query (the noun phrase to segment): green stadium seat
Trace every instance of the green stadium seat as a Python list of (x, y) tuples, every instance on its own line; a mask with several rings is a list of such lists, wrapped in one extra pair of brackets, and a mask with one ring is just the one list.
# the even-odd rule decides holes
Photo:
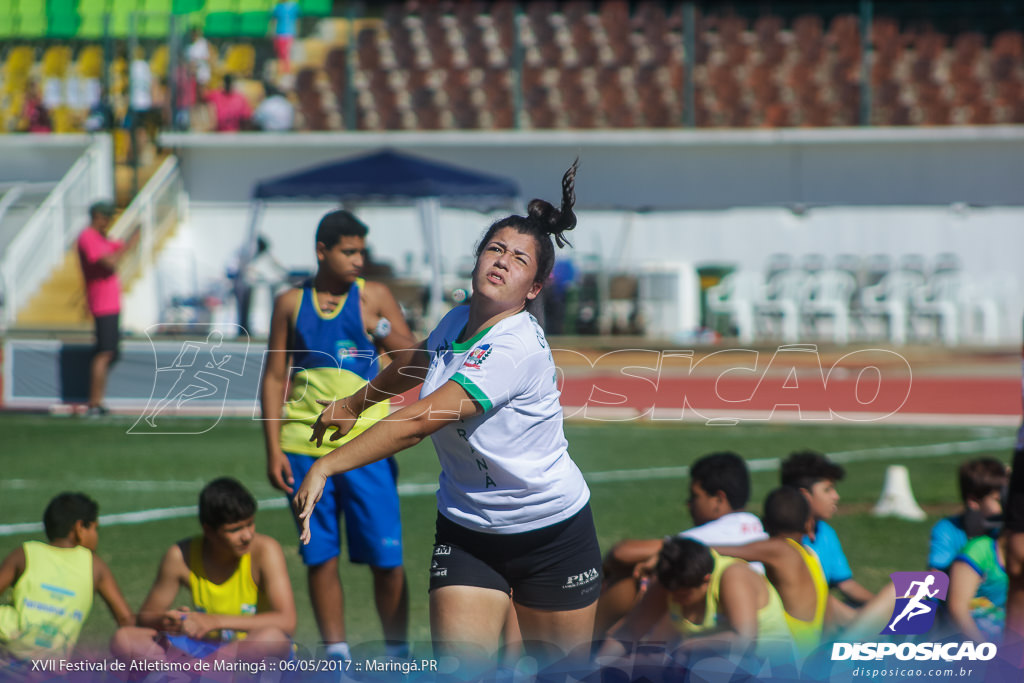
[(47, 0), (46, 5), (46, 13), (52, 18), (63, 16), (78, 14), (78, 0)]
[(140, 10), (141, 0), (110, 0), (109, 5), (109, 11), (113, 14), (128, 14)]
[(104, 21), (105, 13), (86, 13), (82, 12), (81, 19), (78, 29), (77, 37), (79, 38), (92, 40), (102, 38), (104, 31)]
[(46, 36), (48, 22), (46, 13), (22, 13), (19, 17), (17, 23), (17, 35), (23, 38), (41, 38)]
[(239, 35), (250, 37), (263, 37), (268, 34), (270, 18), (270, 12), (248, 12), (240, 14), (239, 31)]
[(141, 6), (141, 10), (150, 13), (161, 13), (168, 14), (172, 12), (173, 3), (172, 0), (142, 0)]
[(208, 13), (233, 12), (237, 12), (238, 0), (207, 0), (205, 8)]
[(175, 14), (187, 14), (200, 11), (203, 7), (203, 0), (173, 0), (172, 5), (172, 12)]
[(127, 38), (132, 34), (133, 28), (133, 18), (134, 10), (128, 12), (110, 13), (109, 26), (109, 31), (111, 36), (117, 38)]
[(51, 14), (48, 18), (47, 36), (54, 38), (72, 38), (78, 35), (81, 20), (76, 11), (75, 13)]
[(204, 33), (210, 37), (225, 37), (236, 36), (238, 33), (238, 15), (232, 12), (212, 12), (206, 15)]
[(14, 13), (17, 6), (17, 0), (0, 0), (0, 16), (7, 15), (13, 16)]
[(0, 15), (0, 39), (6, 39), (14, 37), (16, 34), (16, 28), (13, 13), (4, 13)]
[(327, 16), (331, 15), (333, 7), (333, 0), (300, 0), (300, 7), (303, 15), (322, 16)]
[(238, 0), (237, 11), (243, 14), (251, 12), (270, 12), (275, 4), (275, 0)]
[(163, 13), (148, 13), (139, 15), (138, 26), (139, 36), (147, 38), (162, 38), (168, 35), (170, 27), (170, 18), (169, 14)]

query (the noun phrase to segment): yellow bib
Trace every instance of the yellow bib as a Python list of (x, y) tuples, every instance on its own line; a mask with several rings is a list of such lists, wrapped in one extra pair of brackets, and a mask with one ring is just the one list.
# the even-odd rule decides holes
[(56, 657), (61, 658), (69, 657), (79, 636), (82, 625), (90, 612), (93, 600), (94, 587), (92, 551), (84, 547), (60, 548), (41, 542), (31, 541), (22, 544), (26, 560), (25, 571), (15, 584), (13, 590), (13, 605), (0, 607), (0, 646), (17, 659)]
[[(203, 535), (191, 539), (190, 544), (189, 581), (194, 608), (198, 611), (214, 614), (239, 615), (252, 615), (266, 610), (265, 598), (260, 592), (252, 576), (251, 563), (251, 554), (247, 553), (240, 558), (237, 568), (229, 578), (220, 584), (214, 583), (207, 577), (202, 558)], [(226, 641), (244, 638), (246, 633), (225, 629), (209, 633), (206, 639)]]

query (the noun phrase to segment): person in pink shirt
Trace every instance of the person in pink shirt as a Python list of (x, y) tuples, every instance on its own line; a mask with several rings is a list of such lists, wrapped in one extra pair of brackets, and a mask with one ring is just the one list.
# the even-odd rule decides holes
[(90, 385), (87, 415), (98, 416), (106, 414), (108, 410), (103, 404), (109, 370), (113, 363), (117, 361), (120, 337), (119, 324), (121, 287), (116, 268), (121, 259), (134, 245), (138, 236), (137, 231), (127, 243), (108, 238), (107, 234), (111, 226), (114, 207), (110, 202), (101, 201), (93, 204), (89, 209), (90, 223), (79, 236), (77, 243), (78, 252), (85, 283), (86, 297), (90, 312), (95, 320), (96, 344), (90, 367)]
[(216, 122), (216, 131), (221, 132), (237, 132), (247, 125), (251, 115), (251, 110), (247, 99), (240, 93), (233, 91), (234, 78), (230, 73), (223, 77), (223, 88), (219, 91), (211, 91), (206, 99), (214, 106)]

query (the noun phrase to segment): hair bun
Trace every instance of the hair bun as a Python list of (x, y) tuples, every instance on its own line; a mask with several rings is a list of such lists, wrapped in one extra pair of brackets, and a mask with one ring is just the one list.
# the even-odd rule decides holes
[(549, 202), (539, 199), (532, 200), (528, 206), (528, 217), (538, 223), (548, 234), (553, 236), (559, 249), (570, 244), (562, 233), (574, 229), (577, 223), (577, 219), (573, 211), (575, 200), (574, 182), (579, 163), (578, 156), (562, 178), (562, 191), (561, 206), (558, 210)]

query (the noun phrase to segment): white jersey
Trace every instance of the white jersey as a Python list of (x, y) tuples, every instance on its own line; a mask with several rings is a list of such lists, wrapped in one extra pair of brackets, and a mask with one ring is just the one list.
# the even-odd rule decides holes
[(579, 512), (589, 500), (589, 490), (580, 471), (567, 452), (555, 365), (542, 330), (532, 315), (523, 312), (509, 317), (463, 343), (456, 342), (468, 321), (469, 306), (458, 307), (449, 312), (428, 338), (427, 350), (431, 355), (430, 366), (420, 393), (424, 398), (450, 380), (459, 383), (483, 409), (483, 413), (448, 425), (431, 435), (442, 467), (437, 496), (439, 511), (456, 524), (478, 531), (506, 534), (518, 533), (546, 527), (567, 519)]
[[(678, 538), (686, 538), (700, 542), (708, 546), (734, 546), (764, 540), (769, 538), (759, 518), (751, 513), (743, 511), (737, 511), (725, 515), (715, 520), (691, 528), (678, 534)], [(750, 562), (751, 568), (763, 574), (764, 570), (763, 564), (759, 562)]]

